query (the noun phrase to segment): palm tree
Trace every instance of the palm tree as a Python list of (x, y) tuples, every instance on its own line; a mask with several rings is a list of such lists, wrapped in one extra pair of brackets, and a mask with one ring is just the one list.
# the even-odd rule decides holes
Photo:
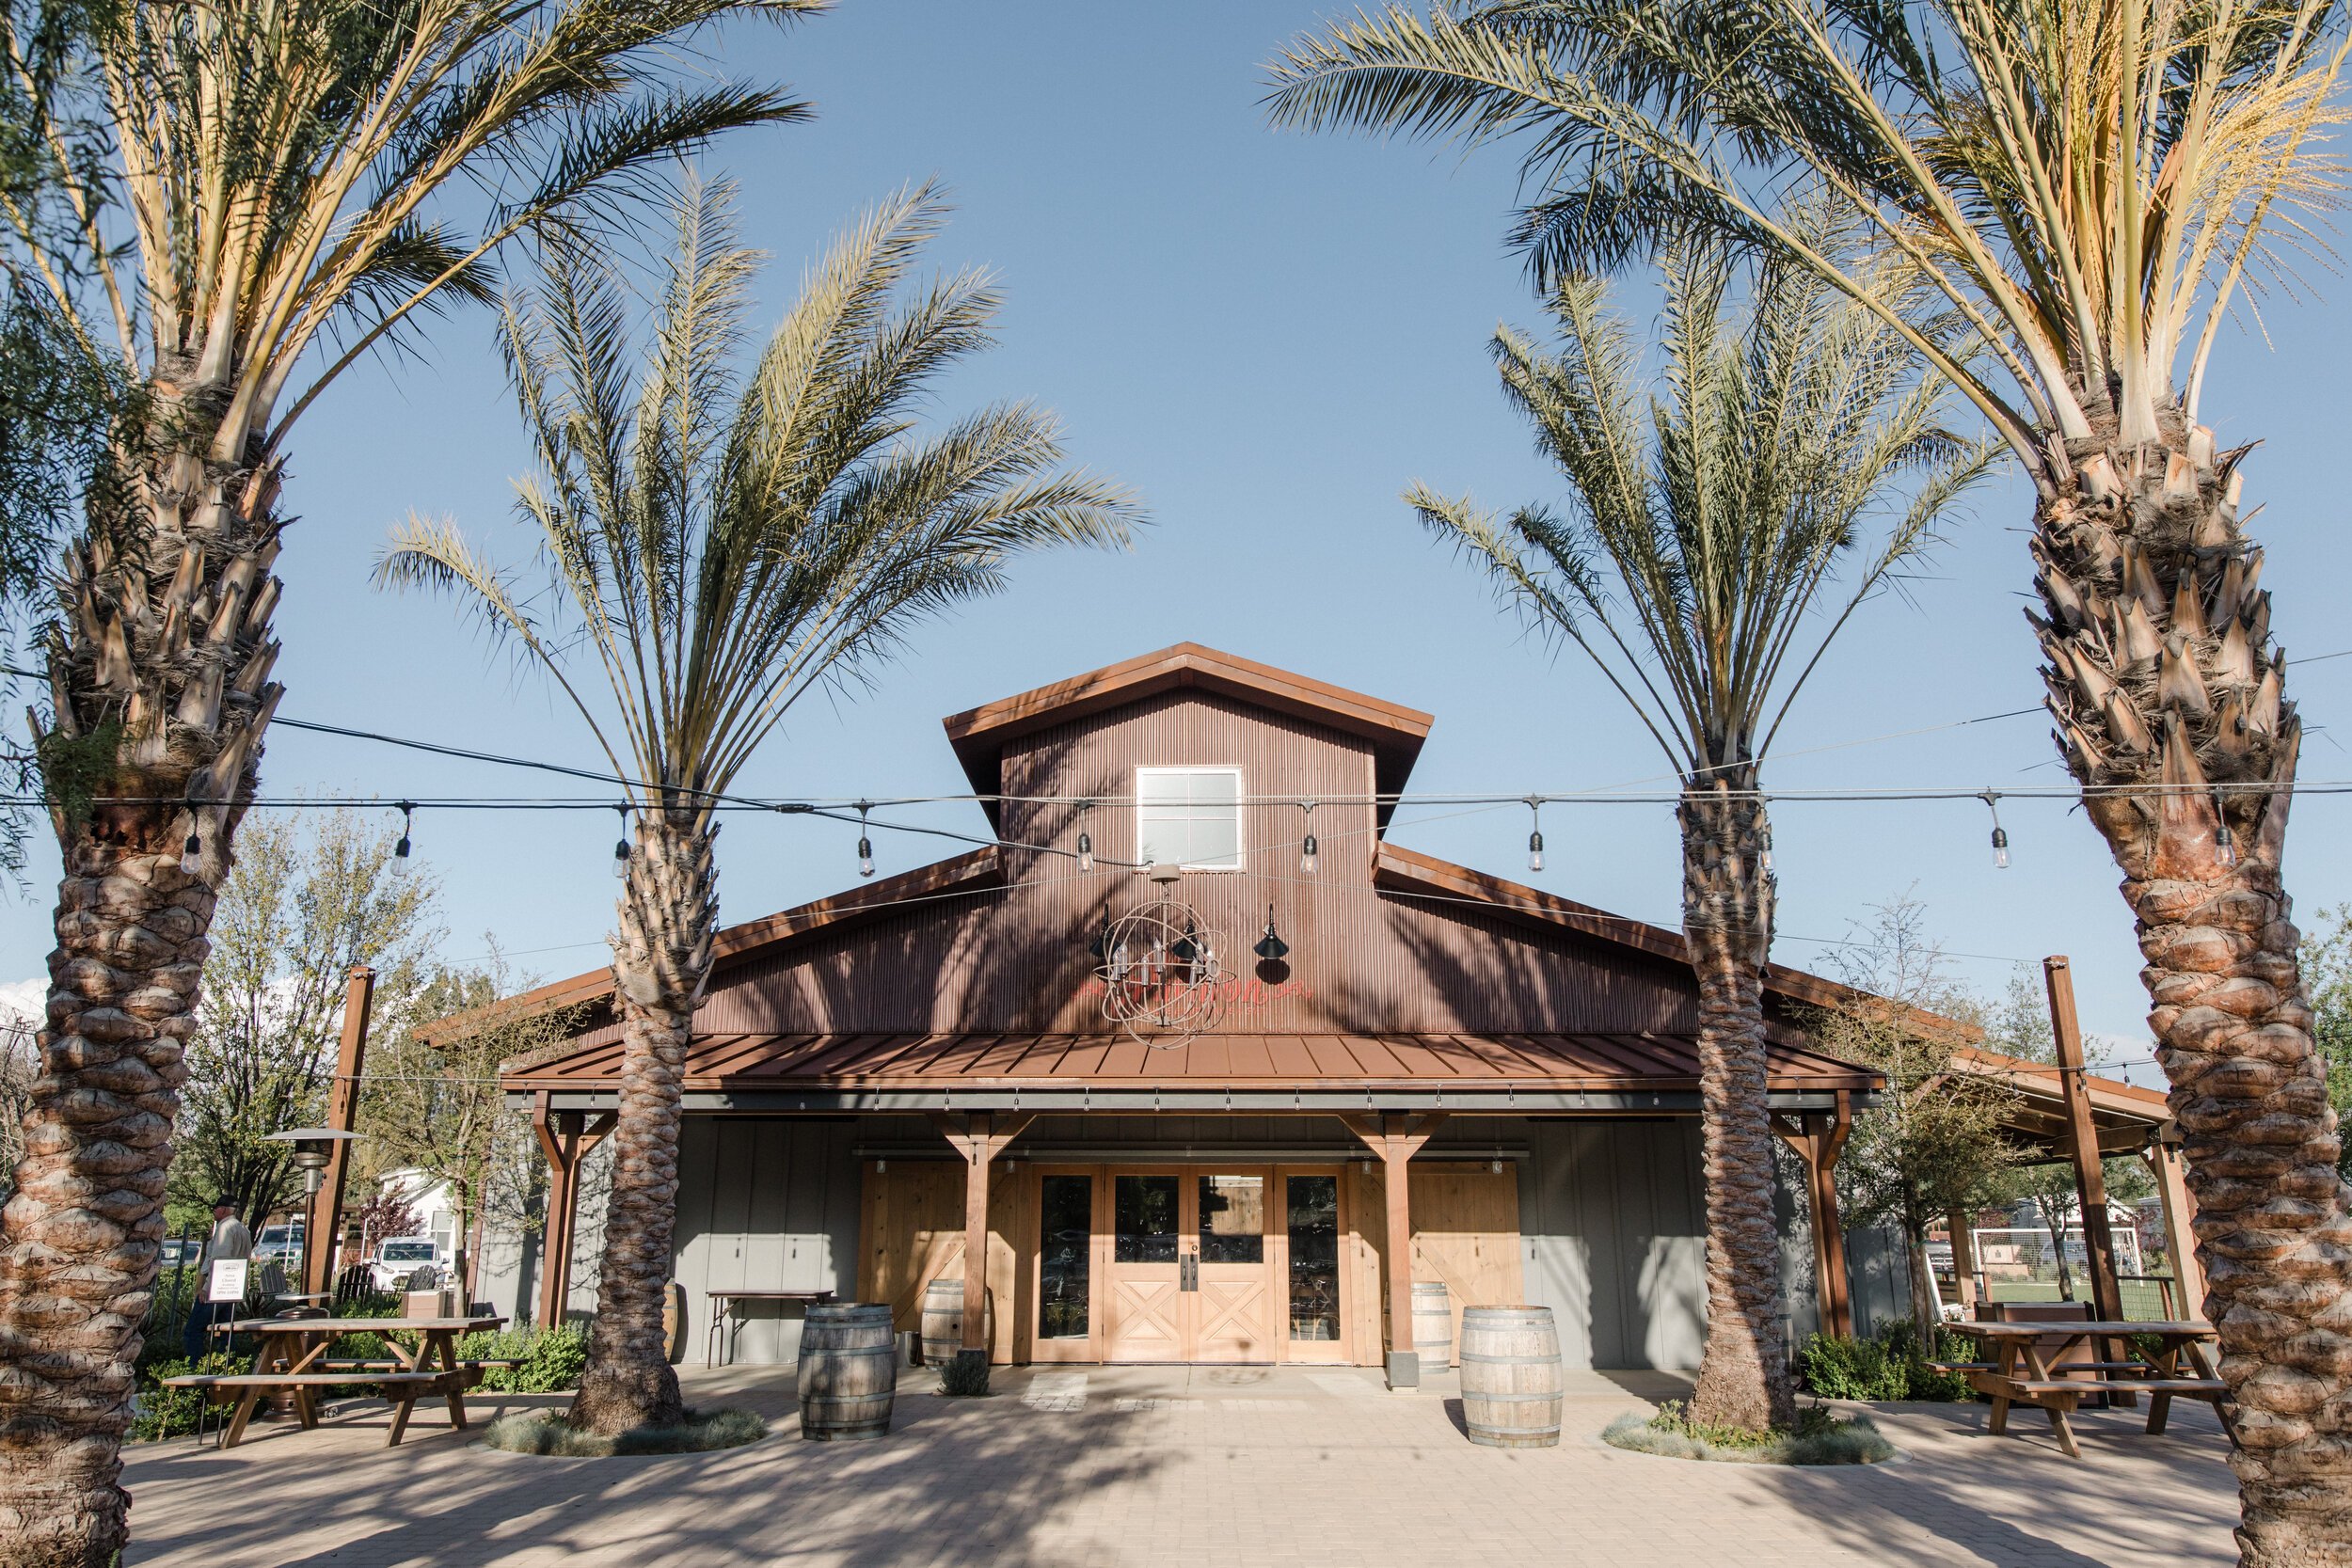
[(2183, 1134), (2225, 1380), (2245, 1414), (2232, 1463), (2241, 1481), (2246, 1560), (2268, 1565), (2352, 1556), (2352, 1190), (2334, 1172), (2338, 1139), (2313, 1040), (2280, 865), (2300, 734), (2242, 496), (2246, 444), (2222, 451), (2200, 407), (2225, 316), (2311, 249), (2345, 173), (2328, 138), (2344, 118), (2340, 81), (2351, 38), (2340, 8), (2313, 0), (2183, 6), (2165, 0), (1927, 0), (1915, 6), (1763, 0), (1497, 0), (1424, 18), (1396, 8), (1297, 42), (1275, 67), (1274, 113), (1286, 122), (1492, 138), (1522, 133), (1532, 189), (1515, 234), (1538, 273), (1619, 265), (1676, 233), (1701, 230), (1775, 252), (1858, 298), (1851, 263), (1816, 252), (1772, 213), (1770, 194), (1799, 170), (1852, 200), (1885, 250), (1908, 256), (1968, 324), (1976, 358), (1916, 341), (2009, 445), (2036, 488), (2030, 544), (2054, 738), (2120, 868), (2146, 961), (2152, 1024)]
[[(946, 211), (930, 186), (894, 197), (839, 241), (742, 380), (732, 368), (757, 255), (736, 243), (728, 187), (690, 185), (678, 198), (679, 237), (642, 372), (631, 376), (625, 292), (608, 261), (580, 245), (554, 246), (541, 300), (507, 313), (502, 336), (542, 473), (520, 485), (520, 514), (543, 533), (552, 592), (529, 597), (446, 527), (411, 521), (378, 565), (379, 582), (454, 590), (560, 684), (631, 797), (638, 824), (611, 948), (625, 1047), (598, 1303), (574, 1421), (602, 1432), (678, 1421), (682, 1408), (660, 1333), (661, 1291), (670, 1274), (683, 1060), (716, 929), (715, 810), (759, 745), (810, 689), (869, 678), (920, 621), (1002, 588), (1013, 554), (1056, 544), (1124, 544), (1136, 511), (1122, 490), (1082, 472), (1062, 472), (1056, 421), (1026, 404), (993, 405), (918, 440), (911, 410), (940, 374), (986, 343), (1000, 298), (986, 275), (967, 273), (934, 283), (903, 308), (893, 301)], [(608, 709), (565, 672), (571, 648), (591, 650), (612, 700)]]
[[(681, 55), (723, 18), (814, 11), (822, 0), (282, 0), (269, 4), (8, 0), (0, 25), (11, 85), (8, 148), (39, 166), (0, 205), (0, 259), (16, 285), (40, 291), (66, 340), (128, 390), (114, 414), (114, 463), (84, 495), (85, 515), (58, 575), (59, 614), (47, 641), (48, 727), (40, 739), (63, 859), (44, 1060), (25, 1157), (0, 1231), (0, 1507), (10, 1560), (106, 1563), (126, 1539), (118, 1451), (162, 1228), (158, 1206), (214, 901), (279, 696), (271, 626), (282, 586), (270, 573), (290, 518), (280, 506), (292, 428), (349, 367), (371, 353), (416, 346), (418, 326), (439, 309), (491, 297), (493, 253), (525, 230), (604, 221), (646, 170), (730, 129), (798, 119), (804, 109), (773, 90), (727, 83)], [(43, 53), (71, 39), (64, 66)]]
[[(1684, 928), (1700, 996), (1699, 1044), (1708, 1225), (1708, 1330), (1692, 1408), (1697, 1419), (1756, 1430), (1792, 1424), (1796, 1413), (1784, 1338), (1760, 976), (1771, 946), (1774, 888), (1761, 765), (1781, 721), (1836, 632), (1899, 564), (1931, 543), (1935, 520), (1994, 458), (1998, 447), (1956, 441), (1939, 427), (1948, 393), (1899, 335), (1806, 274), (1778, 265), (1763, 270), (1743, 309), (1728, 298), (1735, 268), (1724, 248), (1702, 243), (1670, 251), (1663, 271), (1664, 394), (1656, 399), (1638, 374), (1639, 344), (1593, 278), (1563, 278), (1548, 301), (1561, 331), (1556, 353), (1506, 327), (1492, 341), (1504, 389), (1569, 483), (1568, 512), (1524, 506), (1503, 520), (1415, 484), (1406, 497), (1425, 522), (1489, 573), (1506, 601), (1545, 630), (1580, 647), (1635, 712), (1680, 775)], [(1914, 487), (1838, 604), (1827, 604), (1836, 570), (1852, 562), (1897, 481)], [(1870, 295), (1899, 313), (1917, 290), (1899, 265), (1868, 273)], [(1828, 208), (1790, 219), (1823, 245), (1843, 248)]]

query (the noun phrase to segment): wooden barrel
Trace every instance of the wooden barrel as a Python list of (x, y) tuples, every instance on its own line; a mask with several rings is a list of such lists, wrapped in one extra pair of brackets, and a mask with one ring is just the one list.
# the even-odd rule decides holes
[(1502, 1448), (1555, 1447), (1560, 1437), (1564, 1383), (1558, 1338), (1550, 1309), (1542, 1306), (1466, 1307), (1462, 1318), (1460, 1379), (1466, 1429), (1472, 1443)]
[(1449, 1290), (1442, 1282), (1414, 1280), (1412, 1285), (1411, 1307), (1412, 1340), (1422, 1374), (1442, 1373), (1453, 1362), (1453, 1313)]
[(888, 1433), (895, 1400), (896, 1347), (891, 1310), (886, 1305), (809, 1304), (803, 1322), (797, 1373), (797, 1388), (803, 1437), (819, 1441), (881, 1438)]
[(662, 1333), (665, 1359), (675, 1366), (682, 1362), (687, 1342), (687, 1300), (685, 1289), (681, 1283), (674, 1280), (665, 1285), (662, 1302)]
[[(964, 1281), (960, 1277), (933, 1277), (925, 1290), (921, 1321), (921, 1348), (926, 1366), (946, 1366), (963, 1344)], [(984, 1291), (981, 1345), (993, 1350), (993, 1292)]]

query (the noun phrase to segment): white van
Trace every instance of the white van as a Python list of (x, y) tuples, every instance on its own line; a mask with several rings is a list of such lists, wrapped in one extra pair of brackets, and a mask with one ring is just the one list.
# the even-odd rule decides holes
[(404, 1237), (388, 1239), (380, 1243), (369, 1262), (373, 1283), (378, 1291), (397, 1291), (420, 1268), (444, 1264), (432, 1237)]

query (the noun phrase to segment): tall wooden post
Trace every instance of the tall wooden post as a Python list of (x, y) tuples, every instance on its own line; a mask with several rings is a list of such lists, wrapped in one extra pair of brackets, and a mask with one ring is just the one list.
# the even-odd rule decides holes
[[(326, 1127), (339, 1132), (354, 1132), (375, 972), (363, 964), (349, 969), (335, 1077), (328, 1097)], [(340, 1249), (340, 1226), (348, 1173), (350, 1140), (331, 1140), (327, 1162), (307, 1222), (304, 1291), (314, 1295), (329, 1291)]]
[(2161, 1204), (2166, 1250), (2171, 1262), (2176, 1287), (2172, 1311), (2183, 1319), (2201, 1320), (2204, 1312), (2205, 1278), (2196, 1253), (2197, 1244), (2193, 1227), (2197, 1211), (2197, 1202), (2186, 1187), (2185, 1161), (2178, 1142), (2160, 1139), (2142, 1154), (2151, 1170)]
[(1806, 1113), (1792, 1121), (1774, 1116), (1772, 1131), (1803, 1159), (1806, 1171), (1808, 1210), (1813, 1242), (1820, 1334), (1834, 1338), (1851, 1338), (1853, 1331), (1848, 1268), (1835, 1170), (1852, 1129), (1851, 1091), (1836, 1092), (1834, 1114)]
[(2099, 1145), (2088, 1096), (2087, 1070), (2067, 957), (2055, 955), (2044, 960), (2045, 977), (2077, 1188), (2095, 1315), (2110, 1321), (2122, 1317)]
[(592, 1119), (584, 1111), (551, 1111), (549, 1093), (542, 1090), (534, 1099), (532, 1128), (550, 1169), (550, 1186), (545, 1224), (537, 1323), (547, 1328), (561, 1323), (566, 1307), (581, 1166), (586, 1157), (614, 1126), (615, 1113), (601, 1113)]
[(1420, 1368), (1412, 1338), (1412, 1259), (1409, 1196), (1409, 1161), (1446, 1118), (1443, 1113), (1425, 1114), (1414, 1124), (1406, 1113), (1392, 1112), (1381, 1117), (1364, 1113), (1341, 1118), (1383, 1162), (1387, 1243), (1384, 1259), (1388, 1310), (1387, 1356), (1388, 1386), (1392, 1389), (1418, 1387)]
[(1947, 1214), (1957, 1297), (1963, 1318), (1975, 1318), (1978, 1309), (1977, 1263), (1974, 1250), (1972, 1214), (1955, 1209)]
[(934, 1125), (962, 1157), (965, 1170), (965, 1230), (961, 1354), (988, 1354), (991, 1349), (986, 1338), (989, 1182), (991, 1165), (1035, 1118), (1034, 1113), (1002, 1116), (988, 1112), (973, 1112), (960, 1123), (949, 1112), (930, 1113)]

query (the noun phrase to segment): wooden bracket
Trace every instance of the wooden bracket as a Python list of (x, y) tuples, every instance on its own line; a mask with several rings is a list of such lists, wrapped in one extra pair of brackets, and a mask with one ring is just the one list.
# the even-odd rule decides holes
[(984, 1112), (962, 1115), (943, 1111), (932, 1111), (927, 1114), (937, 1131), (961, 1154), (967, 1164), (989, 1163), (1001, 1156), (1009, 1146), (1036, 1120), (1037, 1113), (993, 1114)]
[(1412, 1158), (1448, 1117), (1448, 1113), (1431, 1112), (1413, 1118), (1403, 1113), (1342, 1113), (1339, 1119), (1381, 1160)]

